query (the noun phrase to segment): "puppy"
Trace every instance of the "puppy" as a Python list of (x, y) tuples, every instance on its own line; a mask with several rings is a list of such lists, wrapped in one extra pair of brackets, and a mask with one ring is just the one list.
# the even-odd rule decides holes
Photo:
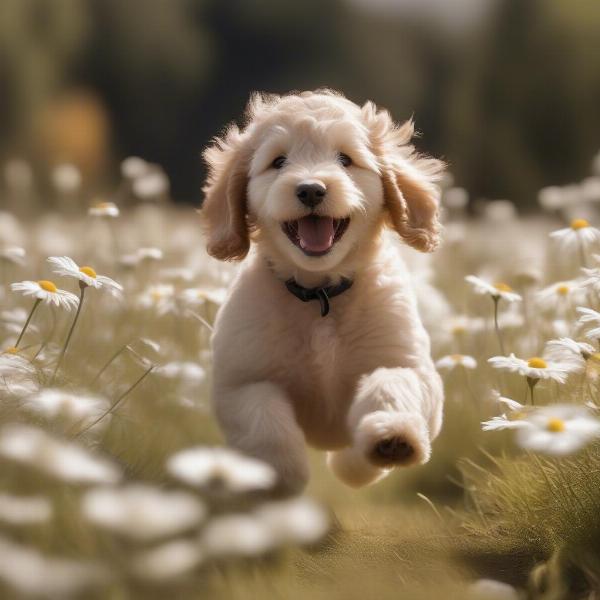
[(221, 260), (245, 260), (216, 319), (213, 337), (214, 365), (213, 402), (217, 418), (230, 445), (275, 467), (282, 491), (299, 492), (309, 479), (306, 444), (328, 451), (328, 465), (341, 480), (356, 488), (379, 480), (394, 467), (426, 463), (442, 421), (443, 388), (431, 359), (429, 339), (419, 317), (411, 283), (397, 247), (385, 230), (393, 230), (407, 244), (425, 253), (436, 249), (439, 239), (437, 182), (444, 168), (442, 162), (418, 155), (410, 143), (414, 130), (412, 121), (397, 126), (386, 111), (369, 102), (360, 107), (333, 91), (321, 90), (283, 96), (256, 94), (249, 100), (244, 128), (233, 125), (203, 153), (209, 169), (202, 212), (208, 253)]

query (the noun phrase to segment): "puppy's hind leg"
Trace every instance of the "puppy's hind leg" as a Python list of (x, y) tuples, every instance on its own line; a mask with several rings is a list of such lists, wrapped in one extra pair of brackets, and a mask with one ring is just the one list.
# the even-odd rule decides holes
[(288, 494), (298, 493), (304, 488), (308, 480), (309, 472), (304, 436), (297, 422), (289, 399), (281, 388), (271, 382), (265, 381), (245, 385), (233, 388), (216, 388), (214, 394), (214, 404), (217, 417), (229, 445), (247, 455), (261, 460), (271, 465), (278, 474), (278, 491)]

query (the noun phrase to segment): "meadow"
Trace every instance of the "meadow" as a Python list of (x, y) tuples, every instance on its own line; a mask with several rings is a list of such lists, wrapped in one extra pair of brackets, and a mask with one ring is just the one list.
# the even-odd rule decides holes
[(382, 483), (358, 491), (346, 488), (325, 468), (323, 453), (311, 453), (312, 480), (303, 498), (272, 498), (273, 473), (267, 465), (225, 450), (209, 407), (211, 326), (237, 265), (216, 262), (205, 253), (196, 209), (171, 204), (163, 171), (136, 158), (124, 162), (122, 183), (107, 198), (88, 197), (69, 168), (54, 174), (54, 210), (44, 210), (46, 199), (35, 192), (27, 165), (14, 163), (6, 173), (0, 215), (0, 591), (3, 598), (206, 598), (465, 599), (591, 599), (600, 597), (600, 251), (600, 155), (587, 178), (573, 185), (540, 189), (538, 213), (521, 216), (510, 200), (468, 203), (468, 192), (446, 180), (441, 202), (445, 227), (443, 247), (431, 256), (405, 250), (419, 293), (421, 315), (432, 337), (432, 352), (446, 385), (445, 423), (428, 465), (391, 473)]

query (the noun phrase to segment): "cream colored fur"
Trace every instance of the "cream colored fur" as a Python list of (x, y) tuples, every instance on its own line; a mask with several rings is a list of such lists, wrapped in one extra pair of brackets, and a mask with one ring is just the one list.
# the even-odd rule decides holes
[[(229, 444), (276, 467), (282, 490), (300, 491), (309, 478), (305, 444), (330, 451), (327, 461), (335, 474), (352, 487), (375, 482), (397, 465), (421, 464), (429, 460), (431, 441), (441, 430), (443, 387), (430, 357), (429, 339), (419, 318), (411, 280), (389, 229), (394, 230), (405, 242), (422, 251), (434, 250), (438, 240), (436, 181), (443, 166), (437, 161), (417, 155), (409, 141), (413, 134), (412, 121), (397, 127), (387, 113), (368, 103), (361, 108), (336, 93), (326, 90), (283, 96), (256, 95), (250, 100), (245, 129), (233, 126), (204, 153), (210, 169), (203, 212), (209, 253), (224, 260), (247, 257), (216, 320), (213, 338), (214, 362), (213, 400), (216, 414)], [(281, 223), (303, 217), (310, 212), (294, 195), (299, 182), (317, 179), (327, 187), (327, 195), (315, 213), (336, 218), (351, 217), (346, 233), (324, 257), (307, 256), (282, 232)], [(322, 319), (317, 302), (303, 303), (287, 291), (284, 282), (291, 277), (306, 287), (337, 283), (343, 275), (355, 281), (349, 290), (331, 300), (331, 313)], [(379, 449), (390, 441), (410, 450), (391, 457), (381, 455)], [(285, 167), (277, 171), (270, 164), (279, 154), (287, 157)], [(339, 151), (351, 156), (353, 164), (345, 168), (338, 159)]]

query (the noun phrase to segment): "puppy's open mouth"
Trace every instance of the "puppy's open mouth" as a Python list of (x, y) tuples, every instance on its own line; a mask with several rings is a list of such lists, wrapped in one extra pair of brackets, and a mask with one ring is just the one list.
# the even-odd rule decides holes
[(281, 227), (290, 240), (308, 256), (320, 256), (328, 253), (337, 241), (339, 241), (347, 229), (351, 218), (337, 219), (331, 217), (323, 216), (310, 215), (297, 220), (284, 222)]

